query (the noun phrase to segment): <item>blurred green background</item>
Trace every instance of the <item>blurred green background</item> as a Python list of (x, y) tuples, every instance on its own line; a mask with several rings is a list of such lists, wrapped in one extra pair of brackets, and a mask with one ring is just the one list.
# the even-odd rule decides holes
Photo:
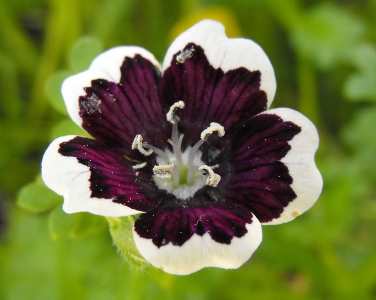
[[(376, 1), (242, 0), (196, 0), (192, 1), (162, 0), (0, 0), (0, 211), (0, 300), (38, 299), (99, 299), (226, 299), (376, 299), (376, 134)], [(317, 159), (324, 178), (324, 191), (318, 204), (305, 215), (291, 223), (276, 227), (264, 227), (264, 241), (251, 261), (238, 270), (207, 269), (187, 277), (170, 276), (149, 268), (140, 268), (135, 261), (122, 259), (114, 247), (105, 219), (84, 214), (66, 215), (61, 212), (61, 199), (45, 188), (38, 176), (41, 156), (49, 141), (56, 136), (81, 132), (67, 117), (59, 91), (62, 78), (86, 68), (93, 57), (103, 49), (123, 44), (137, 44), (150, 50), (161, 60), (173, 37), (198, 20), (209, 17), (224, 22), (229, 35), (250, 37), (260, 43), (270, 57), (276, 72), (278, 87), (274, 106), (286, 106), (298, 109), (312, 119), (319, 127), (321, 142)], [(112, 227), (112, 234), (116, 234), (116, 228)]]

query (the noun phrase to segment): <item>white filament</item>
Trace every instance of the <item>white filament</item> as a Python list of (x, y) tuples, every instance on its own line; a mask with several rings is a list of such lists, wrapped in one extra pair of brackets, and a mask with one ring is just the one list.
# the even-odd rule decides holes
[(132, 166), (133, 169), (136, 170), (144, 168), (147, 164), (146, 162), (143, 162)]

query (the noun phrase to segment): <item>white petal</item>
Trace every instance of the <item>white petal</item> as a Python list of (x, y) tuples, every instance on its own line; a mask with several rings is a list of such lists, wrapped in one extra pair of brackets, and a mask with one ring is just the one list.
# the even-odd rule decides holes
[(236, 68), (243, 67), (251, 71), (259, 70), (261, 73), (261, 90), (266, 91), (269, 107), (273, 100), (276, 89), (276, 81), (274, 71), (270, 61), (261, 47), (252, 40), (240, 38), (233, 39), (226, 36), (223, 25), (218, 22), (210, 20), (205, 20), (196, 24), (178, 36), (169, 48), (165, 57), (162, 68), (164, 70), (170, 66), (173, 56), (180, 51), (189, 43), (195, 43), (203, 48), (210, 64), (215, 68), (220, 68), (225, 72)]
[(312, 207), (319, 197), (322, 191), (323, 181), (320, 173), (317, 168), (314, 160), (314, 156), (319, 144), (319, 137), (316, 128), (310, 120), (300, 113), (294, 110), (286, 108), (279, 108), (266, 111), (265, 113), (278, 115), (285, 121), (290, 121), (301, 127), (301, 131), (289, 142), (291, 148), (287, 155), (280, 160), (288, 167), (289, 173), (293, 180), (292, 187), (297, 196), (294, 200), (289, 203), (280, 216), (280, 217), (264, 224), (281, 224), (292, 220)]
[(58, 194), (64, 197), (63, 210), (68, 213), (87, 212), (99, 215), (116, 217), (136, 214), (141, 212), (127, 207), (121, 204), (112, 202), (111, 199), (104, 199), (91, 197), (90, 182), (90, 171), (89, 167), (79, 163), (75, 157), (69, 157), (61, 155), (58, 151), (61, 143), (71, 140), (76, 136), (64, 136), (56, 139), (50, 144), (45, 153), (42, 160), (42, 176), (43, 180), (47, 186)]
[(120, 67), (123, 63), (126, 57), (132, 58), (136, 55), (140, 55), (144, 58), (148, 60), (152, 63), (160, 70), (160, 65), (154, 56), (150, 52), (143, 48), (136, 46), (118, 46), (110, 49), (102, 53), (95, 58), (91, 64), (89, 69), (91, 70), (103, 72), (108, 76), (105, 78), (114, 82), (119, 82), (121, 77)]
[(181, 246), (175, 246), (170, 243), (159, 248), (151, 240), (140, 237), (135, 230), (133, 231), (134, 241), (141, 255), (154, 266), (163, 270), (168, 273), (179, 275), (187, 275), (200, 270), (206, 267), (215, 267), (227, 269), (235, 269), (246, 263), (260, 244), (262, 240), (262, 232), (261, 225), (254, 215), (251, 224), (246, 225), (248, 232), (240, 238), (234, 237), (230, 244), (224, 244), (213, 241), (208, 232), (201, 236), (195, 234)]
[(82, 125), (82, 120), (79, 114), (79, 103), (78, 101), (79, 97), (85, 95), (84, 88), (90, 86), (92, 80), (99, 79), (105, 79), (114, 82), (120, 82), (121, 73), (120, 69), (123, 62), (126, 57), (132, 58), (136, 55), (140, 55), (154, 64), (160, 70), (160, 65), (152, 54), (143, 48), (134, 46), (121, 46), (119, 47), (112, 48), (98, 55), (93, 61), (88, 70), (82, 72), (69, 77), (63, 81), (61, 90), (69, 115), (76, 124), (80, 126)]
[(62, 94), (68, 113), (73, 121), (79, 126), (82, 127), (82, 120), (79, 114), (79, 97), (85, 95), (84, 88), (91, 86), (91, 81), (95, 79), (101, 79), (99, 78), (105, 79), (105, 73), (96, 72), (91, 70), (86, 71), (82, 72), (75, 75), (71, 76), (64, 80), (61, 90)]

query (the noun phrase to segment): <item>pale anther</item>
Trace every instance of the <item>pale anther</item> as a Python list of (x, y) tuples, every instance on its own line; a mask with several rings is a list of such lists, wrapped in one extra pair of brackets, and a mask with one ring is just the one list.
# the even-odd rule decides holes
[(102, 112), (100, 107), (102, 102), (101, 101), (99, 97), (94, 93), (92, 93), (91, 96), (87, 97), (85, 101), (81, 101), (80, 103), (84, 111), (88, 114), (100, 113)]
[(202, 131), (200, 136), (201, 140), (205, 141), (209, 136), (215, 132), (217, 133), (219, 137), (223, 137), (225, 135), (225, 131), (223, 126), (218, 123), (214, 122), (211, 122), (209, 127)]
[(183, 50), (176, 56), (176, 60), (177, 62), (182, 64), (183, 63), (188, 59), (192, 57), (194, 52), (194, 48), (192, 47), (189, 48), (184, 50)]
[(147, 164), (146, 162), (143, 162), (132, 166), (133, 169), (136, 170), (144, 168)]
[(154, 175), (160, 178), (168, 178), (168, 179), (172, 177), (172, 173), (174, 169), (174, 164), (167, 164), (163, 165), (156, 165), (153, 167), (153, 171)]
[(153, 152), (153, 150), (151, 149), (147, 149), (144, 147), (143, 138), (139, 133), (138, 135), (136, 135), (132, 143), (131, 148), (132, 150), (136, 150), (136, 149), (142, 154), (146, 156), (150, 156)]
[(182, 109), (186, 106), (185, 105), (184, 101), (180, 101), (182, 100), (175, 102), (169, 109), (169, 110), (166, 115), (166, 120), (173, 124), (176, 124), (177, 120), (175, 113), (177, 109)]
[(221, 176), (213, 171), (212, 167), (205, 165), (203, 165), (199, 167), (200, 172), (201, 171), (203, 171), (207, 174), (204, 174), (207, 176), (206, 181), (206, 185), (214, 187), (216, 187), (219, 183), (221, 179)]

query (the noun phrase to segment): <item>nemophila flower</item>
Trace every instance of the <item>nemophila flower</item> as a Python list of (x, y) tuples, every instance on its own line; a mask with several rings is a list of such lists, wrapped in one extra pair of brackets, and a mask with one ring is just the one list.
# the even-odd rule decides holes
[(175, 274), (188, 274), (206, 267), (237, 268), (248, 260), (262, 240), (261, 224), (278, 224), (290, 221), (310, 208), (318, 198), (322, 187), (322, 180), (314, 162), (314, 154), (318, 146), (318, 135), (314, 125), (300, 113), (287, 108), (268, 109), (274, 97), (276, 84), (273, 68), (264, 51), (252, 40), (227, 38), (222, 25), (213, 21), (201, 21), (179, 36), (169, 48), (161, 68), (152, 54), (141, 48), (132, 46), (113, 48), (99, 55), (92, 63), (88, 70), (68, 78), (63, 82), (62, 91), (68, 112), (73, 120), (93, 137), (66, 136), (58, 138), (51, 143), (43, 157), (42, 168), (43, 179), (50, 188), (65, 198), (63, 208), (67, 213), (84, 212), (113, 217), (137, 215), (133, 232), (135, 244), (142, 256), (154, 266)]

